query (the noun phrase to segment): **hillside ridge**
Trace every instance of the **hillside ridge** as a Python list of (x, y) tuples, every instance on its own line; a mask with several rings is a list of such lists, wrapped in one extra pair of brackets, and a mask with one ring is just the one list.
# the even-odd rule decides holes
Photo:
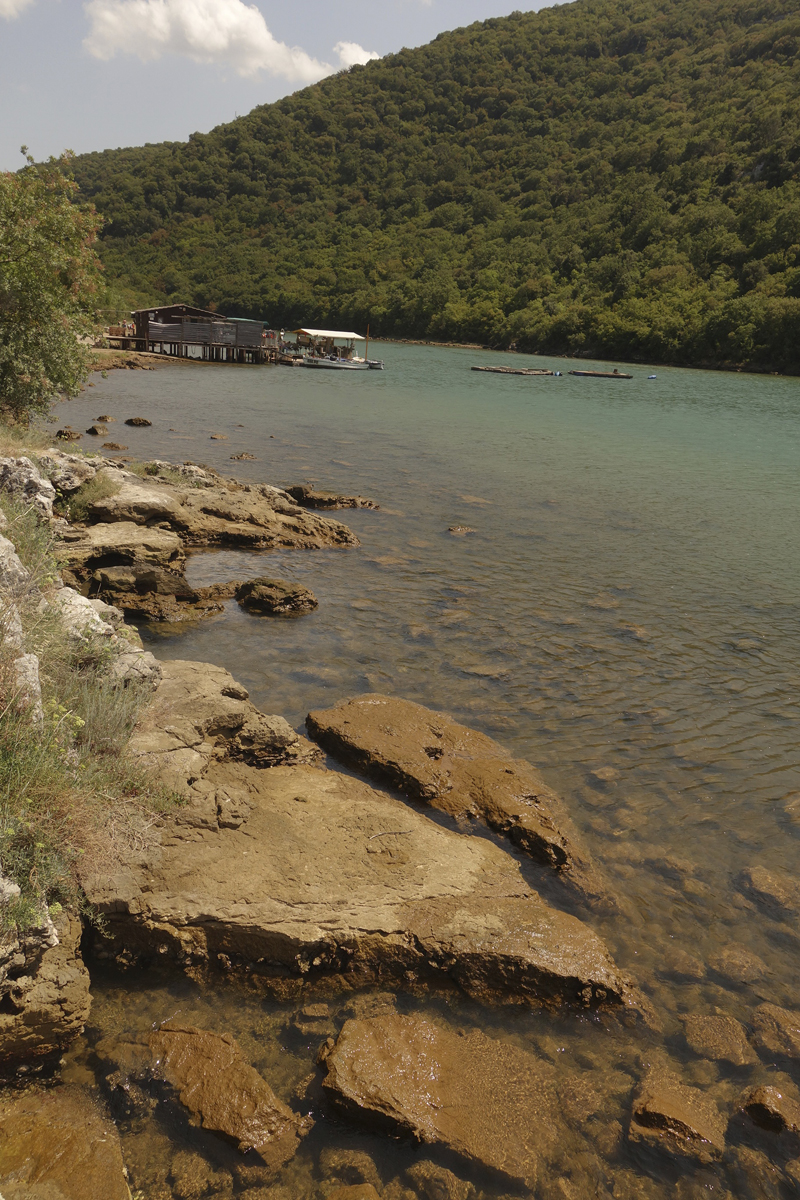
[(530, 351), (800, 371), (800, 66), (800, 7), (783, 0), (577, 0), (573, 4), (491, 20), (440, 35), (432, 42), (344, 72), (183, 143), (166, 143), (79, 156), (73, 170), (82, 190), (107, 219), (101, 247), (108, 278), (128, 301), (148, 304), (175, 298), (289, 326), (298, 323), (370, 325), (376, 335), (471, 342)]

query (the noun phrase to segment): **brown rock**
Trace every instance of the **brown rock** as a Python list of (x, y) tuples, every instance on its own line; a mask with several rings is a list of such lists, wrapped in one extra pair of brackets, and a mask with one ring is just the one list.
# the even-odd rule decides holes
[(101, 415), (94, 419), (99, 423), (105, 424), (108, 423), (113, 423), (116, 419), (109, 415)]
[(106, 449), (116, 451), (124, 451), (128, 449), (128, 446), (113, 442), (103, 443), (103, 448)]
[(462, 536), (474, 534), (478, 531), (474, 528), (460, 525), (456, 525), (448, 527), (448, 531), (451, 535), (458, 536)]
[(310, 736), (333, 755), (407, 794), (457, 818), (476, 817), (508, 836), (534, 858), (551, 866), (565, 883), (584, 898), (613, 908), (613, 901), (594, 870), (558, 798), (529, 763), (514, 758), (491, 738), (457, 723), (447, 716), (412, 702), (369, 693), (340, 703), (328, 710), (311, 712), (306, 720)]
[(360, 496), (349, 496), (337, 493), (320, 490), (307, 485), (293, 485), (285, 490), (300, 506), (317, 509), (363, 508), (377, 510), (380, 506), (373, 501)]
[(732, 1017), (721, 1015), (691, 1015), (684, 1018), (685, 1037), (688, 1044), (695, 1053), (703, 1057), (718, 1061), (727, 1061), (738, 1066), (754, 1063), (757, 1058), (748, 1042), (743, 1026)]
[[(222, 668), (206, 663), (172, 660), (162, 664), (162, 678), (150, 704), (143, 710), (129, 742), (129, 753), (147, 765), (158, 770), (162, 778), (178, 790), (184, 791), (202, 779), (211, 763), (223, 761), (242, 761), (258, 767), (274, 766), (279, 763), (315, 762), (321, 757), (316, 747), (296, 733), (284, 718), (261, 713), (250, 701), (247, 690)], [(210, 805), (213, 826), (239, 802), (236, 794), (232, 800), (223, 786), (214, 801), (214, 793), (203, 790), (203, 800)]]
[(55, 437), (60, 440), (71, 441), (76, 441), (81, 439), (82, 435), (81, 433), (70, 428), (66, 427), (57, 431)]
[(138, 482), (125, 481), (119, 483), (120, 469), (108, 468), (98, 473), (99, 478), (118, 485), (114, 494), (95, 500), (89, 507), (89, 523), (132, 522), (139, 525), (168, 520), (174, 516), (179, 507), (178, 501), (162, 488), (151, 487)]
[(56, 918), (54, 930), (30, 930), (21, 936), (6, 936), (0, 943), (0, 1063), (51, 1055), (65, 1048), (82, 1032), (90, 1011), (89, 976), (80, 954), (81, 922), (77, 916), (65, 912)]
[(730, 983), (740, 985), (753, 983), (765, 976), (768, 970), (766, 965), (760, 957), (746, 947), (741, 945), (731, 944), (709, 959), (709, 965), (714, 972)]
[(247, 452), (242, 452), (242, 453), (235, 455), (230, 456), (231, 461), (256, 461), (256, 456)]
[(795, 918), (800, 914), (800, 881), (783, 871), (767, 869), (763, 867), (747, 868), (738, 875), (736, 882), (738, 889), (755, 903), (768, 915), (780, 920)]
[(148, 427), (152, 426), (152, 422), (150, 420), (140, 417), (136, 417), (132, 418), (126, 419), (124, 423), (129, 426), (138, 427)]
[(335, 1147), (325, 1147), (320, 1154), (320, 1169), (329, 1177), (350, 1185), (367, 1184), (378, 1190), (382, 1187), (381, 1176), (372, 1158), (366, 1152)]
[(327, 1200), (380, 1200), (380, 1196), (373, 1185), (366, 1183), (352, 1185), (348, 1185), (336, 1188), (333, 1191), (328, 1193)]
[(59, 546), (59, 553), (72, 575), (83, 580), (89, 579), (96, 568), (143, 561), (176, 570), (182, 569), (185, 559), (181, 538), (170, 530), (148, 527), (134, 523), (121, 521), (113, 524), (99, 524), (68, 534)]
[(61, 1086), (45, 1091), (30, 1091), (16, 1099), (7, 1100), (0, 1108), (0, 1185), (9, 1200), (91, 1200), (130, 1200), (118, 1135), (112, 1122), (106, 1119), (88, 1094), (78, 1086)]
[(751, 1118), (755, 1124), (764, 1129), (774, 1132), (790, 1131), (795, 1133), (800, 1132), (800, 1105), (795, 1088), (790, 1088), (793, 1094), (787, 1094), (786, 1087), (759, 1086), (744, 1094), (739, 1105)]
[(86, 431), (87, 434), (94, 436), (106, 436), (108, 433), (108, 429), (101, 425), (93, 424)]
[(558, 1141), (558, 1110), (554, 1067), (513, 1046), (492, 1040), (475, 1029), (461, 1036), (421, 1017), (394, 1016), (347, 1022), (324, 1064), (328, 1072), (323, 1084), (338, 1109), (353, 1119), (448, 1150), (471, 1165), (491, 1170), (517, 1186), (534, 1187), (541, 1164), (552, 1152)]
[(755, 1009), (752, 1019), (757, 1047), (764, 1054), (771, 1056), (783, 1056), (796, 1059), (800, 1058), (800, 1012), (791, 1011), (769, 1003), (764, 1003)]
[(459, 1178), (451, 1171), (428, 1160), (421, 1160), (407, 1170), (406, 1175), (413, 1184), (417, 1195), (423, 1200), (470, 1200), (476, 1194), (473, 1185)]
[(318, 602), (312, 591), (301, 585), (264, 577), (259, 577), (242, 584), (236, 591), (236, 599), (241, 606), (249, 611), (273, 615), (296, 615), (317, 609)]
[(668, 1071), (654, 1068), (650, 1070), (640, 1086), (634, 1099), (629, 1134), (630, 1140), (660, 1146), (677, 1155), (693, 1157), (705, 1163), (720, 1157), (724, 1149), (725, 1125), (715, 1104), (701, 1091), (684, 1085)]
[(275, 1094), (260, 1074), (246, 1062), (232, 1037), (169, 1022), (148, 1037), (148, 1043), (156, 1064), (155, 1070), (178, 1092), (180, 1100), (202, 1123), (202, 1127), (225, 1135), (236, 1141), (241, 1152), (256, 1150), (268, 1168), (276, 1172), (294, 1156), (300, 1141), (313, 1123), (310, 1119), (297, 1117)]
[[(172, 713), (158, 690), (144, 740), (134, 735), (133, 750), (148, 750), (150, 762), (168, 761), (167, 779), (174, 787), (192, 777), (187, 806), (161, 828), (160, 843), (148, 856), (136, 855), (112, 878), (103, 875), (82, 879), (88, 897), (106, 914), (108, 940), (99, 944), (102, 953), (162, 951), (176, 959), (258, 965), (253, 974), (298, 981), (327, 975), (335, 985), (351, 990), (384, 980), (382, 986), (457, 984), (478, 1000), (591, 1007), (639, 1003), (629, 981), (617, 970), (600, 938), (578, 919), (550, 907), (525, 883), (514, 860), (486, 839), (462, 837), (353, 777), (308, 766), (278, 767), (265, 771), (213, 758), (236, 744), (245, 701), (230, 696), (231, 710), (217, 708), (217, 699), (196, 698), (187, 717)], [(238, 805), (238, 821), (223, 819), (229, 797)], [(169, 684), (175, 663), (164, 663), (164, 679)], [(192, 704), (192, 689), (186, 686), (186, 706)]]

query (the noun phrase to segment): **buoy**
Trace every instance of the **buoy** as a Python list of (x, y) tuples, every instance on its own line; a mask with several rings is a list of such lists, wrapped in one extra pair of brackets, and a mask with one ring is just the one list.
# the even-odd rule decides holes
[(653, 380), (651, 379), (655, 379), (658, 377), (654, 374), (648, 376), (648, 379)]

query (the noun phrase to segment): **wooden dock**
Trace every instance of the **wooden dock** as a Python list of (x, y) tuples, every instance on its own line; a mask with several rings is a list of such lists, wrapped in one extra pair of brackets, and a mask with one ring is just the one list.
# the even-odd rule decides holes
[(472, 366), (472, 371), (510, 375), (529, 376), (553, 376), (554, 372), (548, 369), (532, 368), (519, 368), (495, 366)]

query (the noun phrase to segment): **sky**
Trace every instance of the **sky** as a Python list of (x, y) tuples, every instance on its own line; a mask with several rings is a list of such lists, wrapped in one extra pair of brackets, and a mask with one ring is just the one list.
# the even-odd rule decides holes
[[(68, 149), (76, 153), (168, 140), (185, 140), (191, 132), (206, 131), (265, 102), (274, 101), (344, 67), (408, 47), (424, 44), (443, 31), (518, 9), (520, 0), (274, 0), (21, 0), (0, 0), (0, 169), (15, 170), (23, 164), (19, 146), (26, 145), (37, 161)], [(528, 1), (524, 8), (541, 8), (554, 0)]]

